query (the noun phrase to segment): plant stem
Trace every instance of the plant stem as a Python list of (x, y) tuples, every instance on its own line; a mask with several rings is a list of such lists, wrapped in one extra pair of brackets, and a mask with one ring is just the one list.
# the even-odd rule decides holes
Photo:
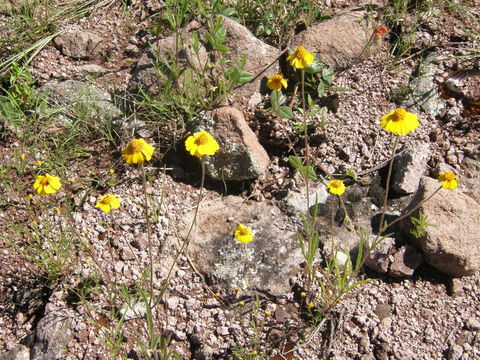
[(387, 175), (385, 192), (383, 204), (383, 209), (381, 214), (379, 226), (377, 236), (375, 240), (375, 242), (377, 241), (384, 229), (383, 228), (383, 224), (385, 216), (387, 209), (387, 204), (391, 177), (393, 165), (396, 149), (399, 143), (400, 137), (399, 135), (396, 135), (395, 141), (393, 146)]
[(389, 227), (402, 220), (410, 215), (418, 209), (425, 203), (433, 197), (442, 187), (441, 185), (440, 187), (436, 189), (434, 193), (432, 193), (429, 197), (418, 204), (406, 213), (402, 215), (401, 215), (390, 223), (388, 224), (388, 228)]
[(310, 207), (309, 181), (308, 172), (309, 174), (308, 168), (310, 161), (310, 153), (308, 137), (307, 120), (306, 112), (305, 89), (305, 73), (304, 69), (301, 69), (301, 95), (302, 99), (303, 117), (304, 132), (305, 150), (305, 159), (304, 163), (307, 168), (307, 171), (305, 176), (306, 192), (307, 215), (308, 215)]
[(148, 198), (147, 191), (147, 184), (145, 170), (143, 164), (140, 164), (144, 196), (144, 214), (146, 221), (147, 234), (148, 244), (149, 262), (150, 272), (150, 282), (149, 280), (150, 293), (149, 306), (151, 306), (154, 292), (153, 291), (153, 260), (151, 232), (151, 228), (149, 216)]

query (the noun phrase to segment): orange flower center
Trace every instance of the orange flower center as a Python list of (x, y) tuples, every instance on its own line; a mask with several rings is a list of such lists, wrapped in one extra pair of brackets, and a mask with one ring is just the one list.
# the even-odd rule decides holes
[(403, 108), (399, 108), (395, 110), (392, 116), (392, 121), (396, 122), (405, 120), (404, 119), (406, 114), (406, 110), (402, 109)]
[(455, 180), (456, 177), (454, 173), (452, 172), (446, 172), (444, 175), (445, 181), (451, 181)]
[(306, 53), (306, 49), (302, 46), (300, 46), (296, 49), (295, 56), (298, 60), (302, 60), (305, 57)]
[(338, 180), (333, 180), (331, 183), (331, 187), (336, 188), (340, 188), (341, 186), (341, 182)]
[(242, 228), (241, 230), (240, 228), (239, 235), (242, 236), (247, 236), (249, 233), (248, 228)]
[(40, 179), (40, 185), (46, 187), (44, 186), (48, 186), (50, 185), (49, 180), (47, 177), (44, 177)]
[(198, 146), (204, 145), (208, 143), (208, 137), (205, 135), (204, 134), (200, 135), (195, 141), (195, 144)]
[(132, 152), (134, 153), (138, 153), (141, 152), (142, 146), (141, 141), (137, 139), (133, 139), (130, 144)]

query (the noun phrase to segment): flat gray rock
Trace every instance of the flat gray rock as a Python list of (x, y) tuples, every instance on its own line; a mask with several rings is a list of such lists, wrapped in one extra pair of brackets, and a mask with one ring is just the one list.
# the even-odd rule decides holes
[[(229, 289), (239, 288), (248, 291), (256, 288), (267, 291), (275, 295), (284, 295), (290, 291), (289, 279), (300, 271), (300, 264), (305, 260), (301, 254), (298, 241), (296, 237), (296, 229), (291, 228), (289, 220), (277, 207), (266, 202), (244, 201), (241, 197), (229, 196), (228, 197), (204, 202), (199, 211), (199, 217), (192, 233), (188, 253), (199, 271)], [(240, 243), (234, 238), (234, 231), (239, 222), (254, 229), (254, 240), (246, 244)], [(185, 236), (193, 219), (193, 212), (183, 218), (180, 233)]]

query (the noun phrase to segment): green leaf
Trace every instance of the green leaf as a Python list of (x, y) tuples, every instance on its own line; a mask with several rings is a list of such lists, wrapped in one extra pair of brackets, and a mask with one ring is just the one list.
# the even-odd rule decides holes
[(357, 181), (357, 176), (355, 172), (352, 170), (350, 169), (346, 171), (346, 175), (356, 181)]
[(327, 85), (330, 85), (333, 81), (333, 76), (334, 70), (331, 68), (324, 68), (322, 71), (322, 77), (324, 81), (325, 81)]
[(293, 113), (291, 108), (287, 106), (280, 106), (276, 111), (277, 115), (281, 116), (280, 117), (285, 119), (289, 119), (293, 118)]
[(234, 84), (240, 84), (248, 82), (252, 80), (254, 76), (252, 74), (245, 71), (241, 71), (237, 69), (228, 69), (225, 73), (226, 78), (232, 82)]
[(320, 80), (317, 86), (317, 92), (319, 97), (320, 97), (324, 96), (325, 92), (325, 87), (326, 89), (324, 81)]
[(350, 89), (342, 87), (331, 87), (330, 90), (334, 92), (349, 92), (350, 90)]
[(315, 59), (313, 63), (305, 68), (305, 72), (308, 74), (313, 74), (321, 72), (324, 68), (324, 64), (320, 61), (321, 60)]
[(310, 166), (300, 166), (298, 169), (299, 173), (305, 178), (307, 177), (312, 180), (316, 180), (318, 179), (313, 167), (313, 166), (308, 165)]
[(302, 162), (300, 158), (298, 157), (293, 156), (289, 156), (288, 160), (290, 164), (294, 169), (298, 170), (298, 168), (302, 166)]

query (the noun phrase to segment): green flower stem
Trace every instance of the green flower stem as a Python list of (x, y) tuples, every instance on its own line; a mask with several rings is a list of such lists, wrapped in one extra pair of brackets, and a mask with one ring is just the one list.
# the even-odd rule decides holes
[(310, 151), (308, 137), (307, 120), (306, 111), (305, 88), (305, 70), (301, 68), (301, 95), (302, 99), (303, 117), (304, 132), (305, 150), (305, 159), (304, 164), (307, 169), (307, 173), (305, 177), (306, 189), (306, 194), (307, 214), (309, 213), (310, 205), (309, 181), (308, 172), (308, 168), (310, 161)]
[(344, 221), (350, 226), (352, 225), (352, 222), (348, 214), (345, 204), (341, 195), (337, 195), (339, 200), (340, 205), (343, 210), (345, 213)]
[(149, 216), (148, 196), (147, 193), (147, 184), (145, 170), (143, 164), (140, 164), (144, 196), (144, 214), (146, 221), (147, 234), (148, 242), (149, 264), (150, 270), (150, 280), (149, 278), (150, 294), (149, 305), (151, 308), (153, 295), (154, 294), (153, 287), (153, 260), (151, 228)]
[(400, 137), (399, 135), (396, 135), (394, 144), (392, 150), (387, 176), (386, 182), (386, 186), (383, 204), (383, 209), (381, 215), (378, 232), (377, 235), (375, 242), (376, 243), (378, 239), (381, 235), (384, 230), (384, 220), (387, 209), (387, 203), (389, 192), (390, 182), (395, 154), (397, 148), (399, 143)]

